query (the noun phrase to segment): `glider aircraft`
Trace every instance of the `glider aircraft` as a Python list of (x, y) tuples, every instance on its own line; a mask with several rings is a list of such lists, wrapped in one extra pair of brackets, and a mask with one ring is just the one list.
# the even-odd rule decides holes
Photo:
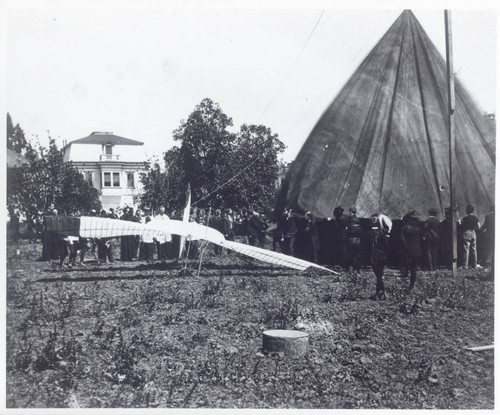
[(226, 240), (223, 234), (215, 229), (192, 222), (175, 220), (171, 219), (166, 221), (151, 221), (146, 224), (107, 218), (84, 216), (80, 217), (66, 216), (46, 216), (45, 221), (46, 231), (63, 238), (73, 237), (92, 238), (108, 238), (135, 235), (151, 238), (159, 237), (165, 234), (176, 234), (187, 240), (205, 240), (244, 255), (272, 264), (303, 271), (309, 268), (314, 268), (333, 273), (334, 271), (311, 262), (280, 253), (257, 247), (237, 242)]

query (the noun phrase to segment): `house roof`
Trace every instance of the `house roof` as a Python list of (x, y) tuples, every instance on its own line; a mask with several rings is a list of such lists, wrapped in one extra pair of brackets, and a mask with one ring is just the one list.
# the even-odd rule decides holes
[(99, 144), (122, 145), (132, 145), (139, 146), (145, 143), (127, 138), (126, 138), (115, 135), (111, 132), (92, 132), (89, 136), (75, 140), (71, 141), (68, 146), (75, 143), (82, 144)]
[(24, 155), (18, 153), (10, 149), (7, 149), (6, 156), (6, 160), (7, 166), (8, 168), (15, 167), (19, 167), (24, 164), (29, 164), (29, 162)]

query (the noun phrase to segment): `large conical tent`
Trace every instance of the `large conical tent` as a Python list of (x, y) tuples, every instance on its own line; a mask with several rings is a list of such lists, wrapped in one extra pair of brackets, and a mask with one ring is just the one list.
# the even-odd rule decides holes
[[(284, 181), (276, 208), (276, 214), (288, 207), (300, 212), (310, 211), (318, 217), (330, 217), (335, 206), (356, 207), (362, 216), (368, 216), (376, 212), (383, 212), (394, 218), (402, 217), (411, 207), (424, 216), (430, 207), (442, 210), (449, 205), (449, 161), (448, 100), (446, 63), (411, 11), (405, 10), (368, 55), (317, 123), (291, 167)], [(474, 205), (478, 214), (483, 217), (494, 200), (495, 158), (495, 134), (494, 123), (482, 114), (457, 78), (455, 85), (456, 103), (455, 117), (456, 139), (456, 203), (462, 215), (467, 204)]]

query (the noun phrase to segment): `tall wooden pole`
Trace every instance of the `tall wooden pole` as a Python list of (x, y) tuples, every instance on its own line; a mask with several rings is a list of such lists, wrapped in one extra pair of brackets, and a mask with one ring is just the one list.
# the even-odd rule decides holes
[(448, 121), (449, 143), (449, 156), (450, 200), (452, 227), (452, 276), (456, 278), (457, 268), (457, 211), (456, 207), (454, 186), (455, 180), (455, 121), (454, 117), (455, 105), (455, 89), (454, 84), (453, 61), (452, 39), (451, 14), (450, 10), (445, 10), (445, 25), (446, 47), (447, 76), (448, 82), (448, 107), (449, 117)]

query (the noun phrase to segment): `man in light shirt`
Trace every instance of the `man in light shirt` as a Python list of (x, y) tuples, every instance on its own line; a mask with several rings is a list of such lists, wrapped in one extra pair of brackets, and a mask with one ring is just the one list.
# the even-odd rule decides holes
[[(164, 261), (172, 258), (172, 236), (169, 234), (163, 234), (162, 236), (155, 238), (157, 239), (157, 243), (158, 259)], [(158, 214), (154, 216), (153, 221), (166, 221), (170, 220), (168, 215), (166, 214), (166, 210), (164, 206), (160, 206)]]

